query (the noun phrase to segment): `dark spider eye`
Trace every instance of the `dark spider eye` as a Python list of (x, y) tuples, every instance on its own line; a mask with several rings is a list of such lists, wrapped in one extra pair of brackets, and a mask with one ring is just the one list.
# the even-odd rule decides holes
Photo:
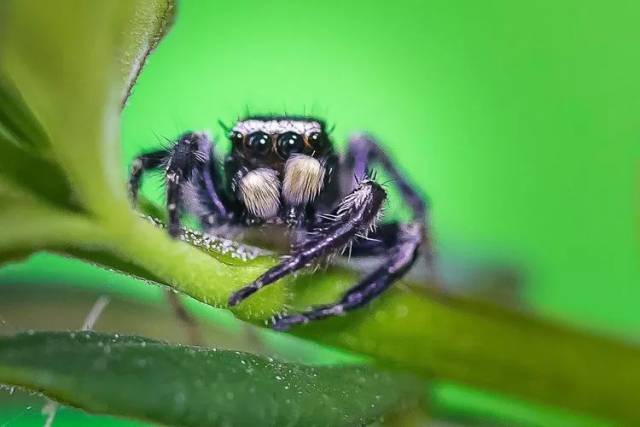
[(271, 142), (268, 134), (261, 132), (257, 132), (250, 134), (246, 141), (246, 148), (252, 153), (260, 155), (264, 155), (268, 153), (271, 148)]
[(316, 147), (321, 144), (324, 138), (324, 135), (320, 132), (314, 132), (310, 134), (309, 133), (308, 139), (309, 143), (313, 146)]
[(284, 158), (287, 158), (290, 154), (295, 153), (301, 152), (304, 146), (304, 142), (302, 136), (296, 133), (292, 132), (287, 132), (282, 134), (278, 137), (277, 144), (278, 153)]
[(234, 143), (240, 143), (243, 141), (244, 137), (245, 136), (241, 133), (237, 131), (233, 131), (230, 136), (231, 141)]

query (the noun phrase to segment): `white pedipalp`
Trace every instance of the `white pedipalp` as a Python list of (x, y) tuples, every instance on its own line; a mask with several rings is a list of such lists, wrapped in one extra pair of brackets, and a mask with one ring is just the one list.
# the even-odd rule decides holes
[(285, 174), (282, 193), (285, 200), (289, 205), (298, 206), (304, 205), (312, 201), (318, 196), (324, 185), (325, 175), (326, 171), (324, 165), (317, 159), (310, 156), (299, 154), (293, 154), (287, 161), (285, 165)]
[(251, 214), (258, 218), (267, 219), (277, 216), (280, 206), (280, 190), (281, 184), (276, 171), (268, 168), (260, 168), (248, 172), (240, 181), (238, 186), (240, 199)]

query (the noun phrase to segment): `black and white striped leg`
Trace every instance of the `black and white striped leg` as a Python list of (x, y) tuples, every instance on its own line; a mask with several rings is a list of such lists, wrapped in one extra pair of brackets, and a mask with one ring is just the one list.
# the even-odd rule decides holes
[(135, 203), (137, 199), (138, 193), (141, 183), (143, 172), (159, 168), (168, 157), (170, 153), (168, 150), (160, 150), (140, 155), (133, 161), (129, 178), (128, 190), (131, 200)]
[(368, 275), (352, 288), (336, 303), (319, 306), (302, 313), (283, 316), (274, 320), (273, 328), (279, 330), (285, 330), (296, 324), (307, 323), (314, 320), (345, 314), (350, 311), (363, 306), (381, 294), (392, 284), (406, 273), (413, 264), (417, 256), (422, 240), (422, 230), (423, 226), (420, 222), (400, 225), (396, 244), (391, 250), (389, 257), (380, 267)]
[(362, 180), (354, 191), (343, 200), (331, 219), (311, 231), (307, 239), (294, 249), (291, 255), (275, 266), (270, 269), (253, 282), (233, 294), (229, 300), (229, 305), (234, 306), (260, 289), (291, 273), (311, 265), (321, 258), (339, 252), (349, 244), (357, 236), (366, 233), (373, 223), (374, 224), (386, 198), (386, 193), (380, 185), (370, 180)]

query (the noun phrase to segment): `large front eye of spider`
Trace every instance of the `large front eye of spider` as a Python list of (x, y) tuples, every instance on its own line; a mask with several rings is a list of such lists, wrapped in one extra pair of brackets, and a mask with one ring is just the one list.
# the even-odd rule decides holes
[(277, 142), (277, 146), (278, 154), (283, 158), (288, 158), (291, 154), (296, 153), (303, 151), (304, 145), (304, 141), (302, 136), (294, 132), (288, 132), (281, 134), (278, 138)]
[(253, 154), (262, 156), (267, 154), (270, 150), (272, 144), (269, 135), (263, 132), (257, 132), (250, 134), (246, 140), (245, 145), (248, 151)]

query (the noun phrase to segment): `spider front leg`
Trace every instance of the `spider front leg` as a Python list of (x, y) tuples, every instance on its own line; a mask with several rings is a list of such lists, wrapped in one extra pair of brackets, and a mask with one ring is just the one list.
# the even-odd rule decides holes
[(432, 258), (427, 239), (426, 227), (427, 217), (426, 205), (422, 197), (409, 183), (396, 167), (386, 153), (373, 138), (365, 134), (360, 134), (350, 139), (349, 146), (344, 163), (342, 188), (352, 188), (366, 173), (373, 163), (379, 163), (390, 176), (399, 189), (405, 202), (412, 211), (413, 220), (409, 224), (393, 223), (382, 224), (376, 232), (371, 234), (371, 238), (356, 242), (353, 247), (353, 254), (359, 256), (386, 255), (385, 261), (375, 270), (364, 278), (355, 286), (347, 291), (337, 303), (323, 305), (302, 313), (284, 316), (274, 321), (274, 328), (280, 330), (286, 329), (293, 325), (342, 314), (365, 305), (378, 296), (409, 270), (414, 263), (422, 246), (426, 246), (426, 257), (430, 267)]
[(177, 237), (181, 231), (180, 215), (187, 211), (198, 216), (204, 228), (228, 222), (230, 217), (230, 212), (221, 194), (221, 176), (219, 168), (213, 155), (212, 143), (206, 134), (197, 132), (189, 132), (182, 135), (172, 148), (142, 155), (135, 160), (133, 164), (129, 185), (131, 197), (135, 201), (143, 172), (146, 170), (164, 167), (166, 182), (166, 206), (168, 217), (168, 229), (170, 236)]
[(295, 324), (307, 323), (310, 321), (343, 314), (363, 306), (381, 294), (392, 284), (406, 273), (413, 264), (417, 256), (418, 250), (422, 242), (423, 228), (417, 222), (399, 226), (396, 245), (390, 250), (387, 260), (378, 268), (364, 278), (355, 286), (348, 290), (342, 298), (336, 303), (319, 306), (303, 313), (284, 316), (274, 320), (273, 329), (284, 330)]
[(229, 305), (234, 306), (260, 289), (289, 274), (311, 265), (322, 257), (333, 254), (340, 251), (353, 241), (356, 236), (367, 233), (370, 227), (374, 224), (386, 198), (386, 192), (380, 185), (371, 180), (365, 179), (359, 183), (357, 188), (353, 192), (343, 199), (331, 220), (321, 224), (310, 231), (307, 239), (293, 249), (293, 253), (277, 265), (267, 271), (253, 282), (234, 293), (229, 299)]

